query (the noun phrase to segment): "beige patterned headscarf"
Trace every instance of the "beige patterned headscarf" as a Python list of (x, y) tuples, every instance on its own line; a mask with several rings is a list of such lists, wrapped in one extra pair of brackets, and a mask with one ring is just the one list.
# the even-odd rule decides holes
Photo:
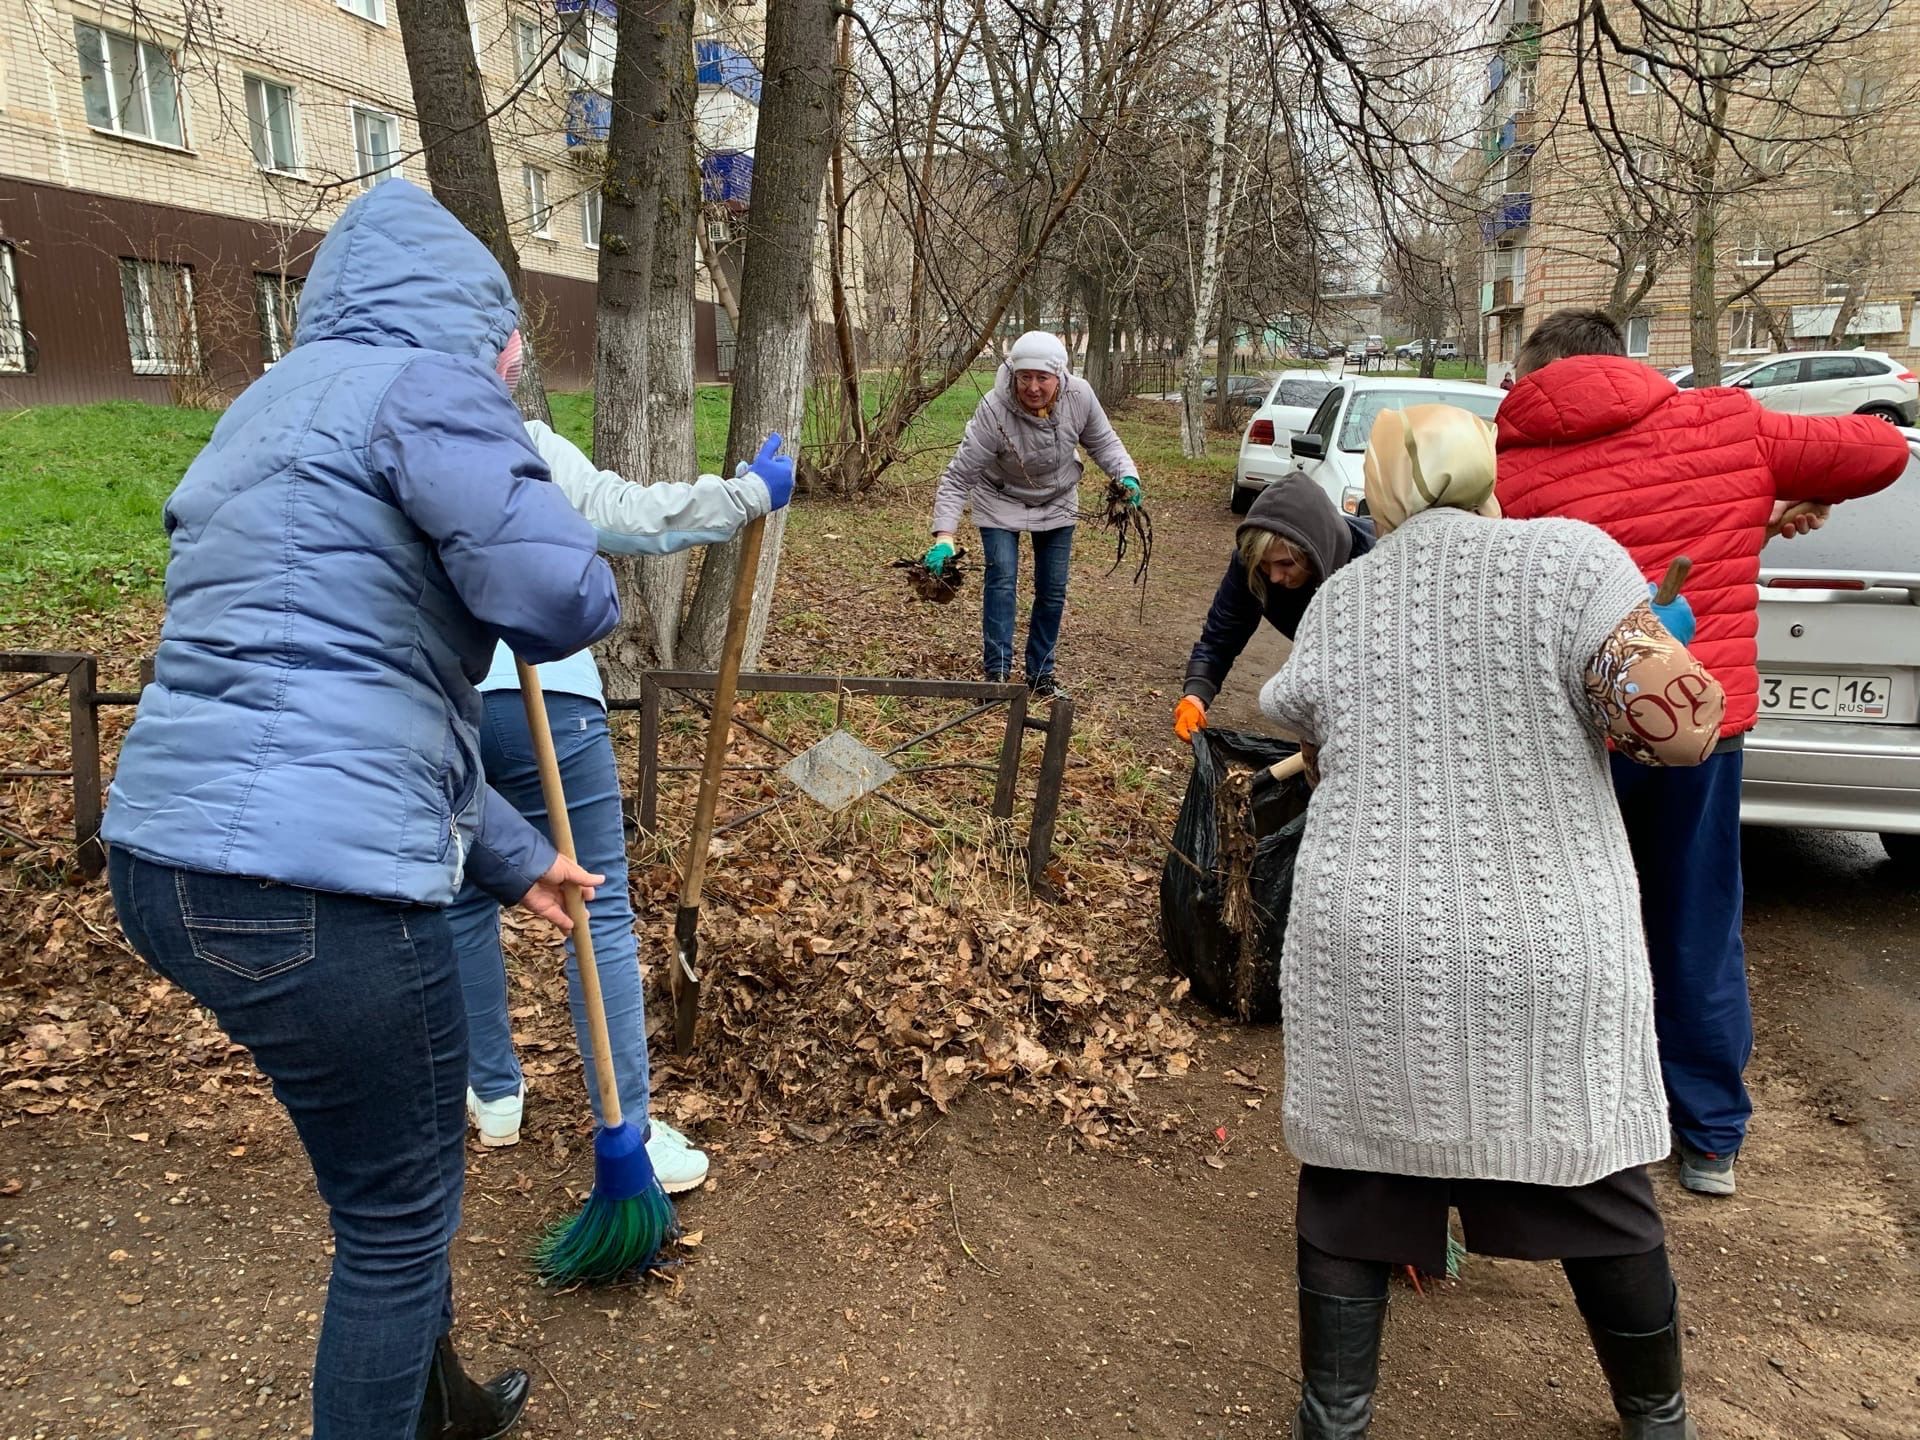
[(1422, 404), (1381, 412), (1374, 421), (1363, 465), (1366, 501), (1378, 535), (1384, 535), (1424, 509), (1439, 507), (1459, 508), (1497, 519), (1501, 513), (1494, 492), (1496, 467), (1494, 427), (1464, 409), (1444, 404)]

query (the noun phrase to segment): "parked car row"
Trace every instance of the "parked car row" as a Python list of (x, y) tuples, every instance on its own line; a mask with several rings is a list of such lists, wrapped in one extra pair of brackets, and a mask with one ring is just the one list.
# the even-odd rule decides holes
[[(1875, 832), (1893, 862), (1920, 871), (1920, 461), (1912, 461), (1902, 479), (1883, 493), (1839, 507), (1831, 524), (1815, 534), (1771, 542), (1762, 557), (1758, 644), (1760, 719), (1747, 739), (1742, 801), (1744, 824)], [(1243, 514), (1260, 490), (1298, 467), (1349, 514), (1365, 514), (1362, 458), (1373, 420), (1384, 409), (1436, 402), (1455, 404), (1492, 420), (1505, 392), (1469, 382), (1292, 372), (1277, 378), (1245, 428), (1230, 495), (1231, 510)], [(1866, 413), (1910, 427), (1918, 399), (1914, 373), (1879, 352), (1847, 351), (1766, 357), (1725, 373), (1727, 383), (1747, 388), (1768, 407), (1809, 415)], [(1910, 447), (1920, 447), (1920, 430), (1907, 429)]]
[[(1859, 350), (1824, 350), (1722, 362), (1722, 385), (1750, 390), (1761, 403), (1782, 412), (1811, 415), (1871, 414), (1895, 424), (1911, 426), (1920, 420), (1920, 383), (1911, 369), (1882, 352)], [(1664, 372), (1681, 388), (1693, 388), (1695, 368), (1688, 364)]]

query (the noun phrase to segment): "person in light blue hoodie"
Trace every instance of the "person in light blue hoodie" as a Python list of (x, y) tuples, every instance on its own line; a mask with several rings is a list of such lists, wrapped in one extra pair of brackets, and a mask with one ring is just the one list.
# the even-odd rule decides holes
[[(621, 795), (600, 675), (590, 650), (538, 667), (578, 858), (605, 879), (587, 910), (624, 1112), (638, 1125), (648, 1121), (649, 1073), (644, 1007), (630, 894)], [(753, 462), (731, 480), (702, 475), (695, 483), (632, 484), (614, 472), (597, 469), (576, 446), (537, 420), (526, 428), (561, 491), (595, 528), (603, 553), (657, 555), (727, 540), (750, 520), (787, 504), (794, 486), (794, 461), (779, 454), (780, 436), (771, 436)], [(520, 1137), (525, 1087), (512, 1039), (497, 898), (470, 882), (449, 911), (466, 999), (470, 1037), (468, 1108), (484, 1147), (513, 1146)], [(486, 695), (481, 752), (488, 781), (546, 833), (547, 815), (512, 651), (502, 643), (481, 689)], [(669, 1194), (692, 1190), (706, 1179), (709, 1161), (679, 1130), (653, 1117), (645, 1141), (656, 1177)], [(591, 1036), (580, 997), (574, 945), (568, 941), (566, 965), (573, 1019), (595, 1117), (602, 1116)]]
[(119, 758), (104, 826), (116, 912), (136, 952), (211, 1011), (271, 1079), (307, 1152), (334, 1231), (334, 1260), (312, 1383), (313, 1440), (476, 1440), (505, 1433), (525, 1406), (529, 1377), (512, 1370), (483, 1385), (466, 1377), (453, 1351), (449, 1244), (458, 1226), (465, 1165), (466, 1017), (445, 909), (468, 879), (505, 904), (520, 904), (566, 928), (562, 884), (596, 885), (483, 780), (479, 682), (500, 642), (537, 662), (568, 656), (611, 630), (619, 618), (615, 586), (592, 529), (553, 483), (510, 398), (518, 308), (494, 257), (423, 190), (394, 179), (350, 204), (315, 252), (293, 349), (230, 406), (168, 502), (167, 610), (154, 672)]

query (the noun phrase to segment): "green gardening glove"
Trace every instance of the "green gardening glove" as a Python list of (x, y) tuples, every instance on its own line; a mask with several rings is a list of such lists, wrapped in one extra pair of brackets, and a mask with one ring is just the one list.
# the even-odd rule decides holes
[(955, 547), (950, 540), (940, 540), (931, 547), (924, 557), (924, 563), (927, 570), (937, 576), (942, 574), (945, 565), (955, 555)]
[(1119, 485), (1127, 491), (1127, 502), (1130, 507), (1137, 507), (1142, 503), (1143, 495), (1139, 480), (1133, 476), (1122, 476), (1118, 481)]

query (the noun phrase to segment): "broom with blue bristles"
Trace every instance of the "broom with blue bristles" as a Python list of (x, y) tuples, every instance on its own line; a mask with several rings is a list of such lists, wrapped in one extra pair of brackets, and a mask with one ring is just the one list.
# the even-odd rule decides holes
[[(588, 1016), (604, 1125), (596, 1131), (594, 1143), (595, 1177), (593, 1190), (578, 1215), (552, 1229), (537, 1246), (534, 1257), (541, 1279), (549, 1284), (610, 1282), (650, 1265), (678, 1231), (674, 1207), (654, 1175), (642, 1130), (624, 1120), (584, 898), (576, 885), (565, 886), (580, 985)], [(516, 664), (553, 841), (560, 853), (577, 862), (565, 797), (538, 675), (531, 666)]]

